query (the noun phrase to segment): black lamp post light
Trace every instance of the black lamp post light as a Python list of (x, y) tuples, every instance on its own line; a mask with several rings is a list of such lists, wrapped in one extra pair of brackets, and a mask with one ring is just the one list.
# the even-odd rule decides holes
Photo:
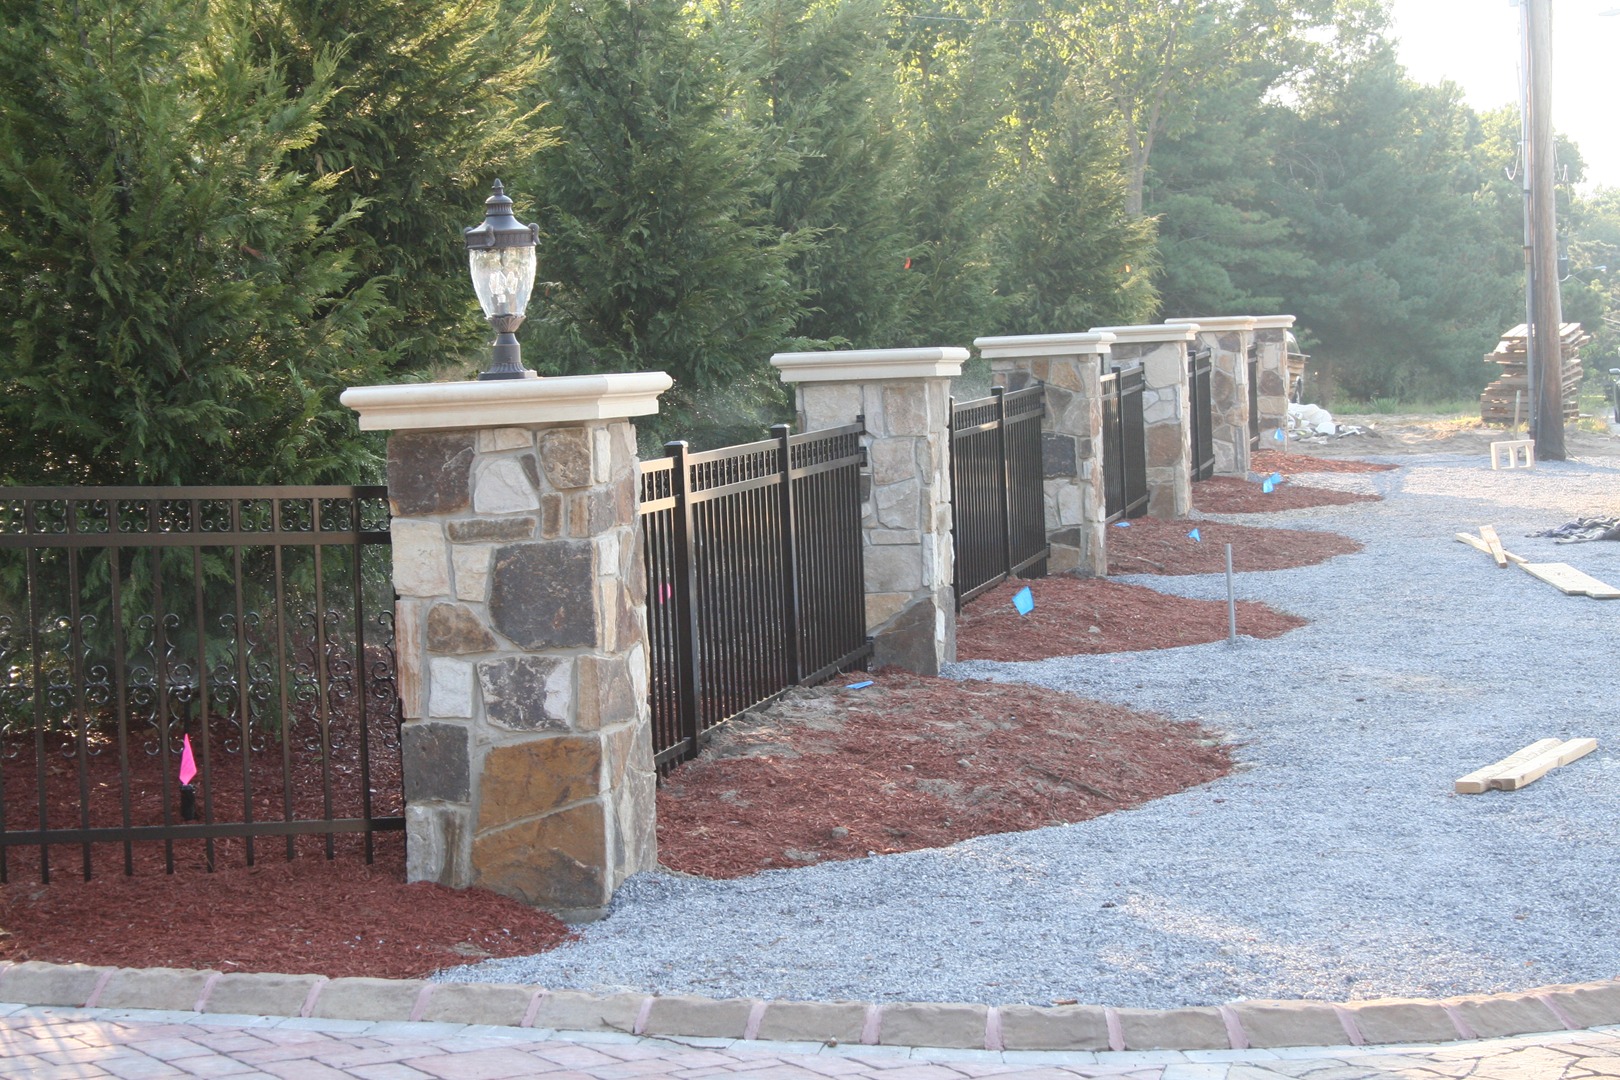
[(537, 378), (536, 374), (523, 366), (515, 332), (523, 322), (535, 279), (538, 224), (523, 225), (512, 214), (512, 200), (505, 195), (502, 183), (497, 178), (487, 201), (485, 222), (464, 230), (473, 284), (484, 313), (496, 333), (489, 368), (478, 377), (483, 380)]

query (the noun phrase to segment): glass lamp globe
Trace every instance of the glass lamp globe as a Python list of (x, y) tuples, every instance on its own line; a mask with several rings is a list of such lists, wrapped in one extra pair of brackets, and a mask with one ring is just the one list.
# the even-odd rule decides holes
[(490, 367), (478, 377), (483, 380), (537, 377), (521, 364), (521, 350), (514, 333), (523, 322), (537, 272), (536, 250), (538, 225), (523, 225), (512, 214), (512, 200), (506, 196), (501, 180), (496, 179), (486, 205), (486, 219), (481, 225), (464, 230), (472, 281), (482, 309), (495, 332)]

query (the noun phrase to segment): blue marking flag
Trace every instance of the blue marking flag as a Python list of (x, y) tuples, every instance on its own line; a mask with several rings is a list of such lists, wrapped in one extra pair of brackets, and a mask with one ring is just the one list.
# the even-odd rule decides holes
[(1262, 483), (1262, 489), (1263, 493), (1269, 494), (1273, 492), (1275, 488), (1275, 484), (1273, 480), (1268, 478)]
[(1114, 527), (1121, 528), (1130, 528), (1130, 521), (1122, 521), (1114, 523)]
[(1200, 529), (1194, 528), (1188, 535), (1191, 540), (1195, 542), (1201, 542), (1201, 538)]
[(847, 689), (856, 690), (868, 687), (874, 684), (872, 680), (857, 682), (859, 683), (850, 684), (846, 687)]
[(1031, 590), (1026, 586), (1013, 596), (1013, 605), (1020, 615), (1027, 615), (1033, 610), (1035, 605)]
[(1280, 442), (1285, 442), (1285, 433), (1283, 428), (1279, 428), (1274, 430), (1274, 440)]

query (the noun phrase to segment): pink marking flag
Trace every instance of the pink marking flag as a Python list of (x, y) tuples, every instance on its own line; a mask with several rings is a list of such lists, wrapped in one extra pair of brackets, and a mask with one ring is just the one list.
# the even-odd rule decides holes
[(183, 738), (182, 756), (179, 771), (179, 780), (182, 785), (189, 785), (197, 775), (198, 771), (189, 738), (189, 734), (185, 734)]

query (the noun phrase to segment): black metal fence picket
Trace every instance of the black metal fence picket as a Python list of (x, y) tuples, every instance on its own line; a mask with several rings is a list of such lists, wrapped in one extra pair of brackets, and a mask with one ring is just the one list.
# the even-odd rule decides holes
[(77, 847), (82, 875), (91, 877), (96, 845), (120, 846), (126, 875), (161, 842), (163, 868), (173, 873), (177, 845), (215, 865), (216, 855), (255, 861), (257, 839), (280, 837), (290, 860), (302, 835), (318, 839), (330, 859), (337, 834), (362, 833), (364, 856), (371, 860), (374, 832), (403, 829), (387, 493), (381, 487), (13, 488), (0, 493), (0, 883), (21, 871), (50, 881), (55, 847)]
[(647, 582), (654, 754), (662, 772), (697, 753), (714, 727), (794, 685), (810, 685), (863, 664), (872, 652), (866, 635), (861, 520), (862, 423), (794, 436), (784, 424), (772, 428), (773, 439), (710, 451), (690, 452), (682, 441), (667, 444), (668, 457), (642, 462), (640, 515)]
[(1212, 352), (1207, 348), (1189, 354), (1188, 361), (1191, 427), (1192, 481), (1210, 479), (1214, 475), (1215, 461), (1212, 420)]
[(1045, 404), (1045, 386), (1038, 385), (1014, 392), (994, 387), (991, 397), (963, 403), (951, 402), (951, 455), (955, 588), (957, 608), (1011, 576), (1044, 578), (1049, 550), (1046, 534), (1041, 427)]
[(1146, 468), (1146, 440), (1143, 399), (1144, 371), (1139, 362), (1127, 367), (1113, 367), (1103, 374), (1100, 381), (1103, 406), (1103, 459), (1106, 519), (1110, 523), (1146, 514), (1149, 498)]

